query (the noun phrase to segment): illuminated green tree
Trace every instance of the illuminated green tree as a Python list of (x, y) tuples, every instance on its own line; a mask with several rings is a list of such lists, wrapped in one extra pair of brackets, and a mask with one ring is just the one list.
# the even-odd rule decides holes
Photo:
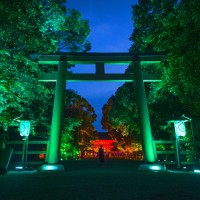
[(13, 119), (23, 114), (24, 118), (31, 120), (32, 127), (47, 127), (46, 122), (50, 123), (51, 113), (50, 109), (53, 101), (54, 89), (54, 85), (45, 83), (45, 84), (38, 82), (38, 74), (42, 71), (47, 72), (52, 70), (44, 65), (40, 65), (29, 58), (29, 54), (45, 54), (57, 52), (61, 50), (70, 51), (86, 51), (90, 48), (90, 44), (87, 40), (87, 37), (90, 31), (88, 21), (83, 20), (81, 15), (78, 11), (66, 9), (65, 5), (65, 1), (61, 0), (56, 1), (50, 0), (46, 0), (42, 1), (38, 0), (21, 0), (17, 1), (3, 0), (0, 3), (0, 68), (0, 103), (1, 101), (0, 116), (1, 132), (6, 130), (12, 126), (18, 126), (18, 122), (14, 121)]
[(127, 149), (131, 149), (131, 143), (140, 141), (138, 122), (137, 111), (136, 105), (135, 98), (133, 83), (125, 83), (124, 85), (119, 88), (118, 89), (115, 94), (115, 96), (111, 96), (108, 101), (107, 104), (104, 105), (102, 110), (103, 114), (101, 122), (104, 129), (108, 130), (109, 134), (111, 138), (116, 140), (116, 147), (122, 151), (126, 151)]
[(149, 104), (152, 129), (155, 136), (160, 139), (170, 135), (170, 132), (174, 134), (173, 127), (170, 128), (166, 121), (172, 119), (179, 119), (183, 113), (189, 116), (193, 119), (199, 119), (200, 113), (200, 92), (199, 87), (200, 65), (199, 56), (200, 50), (199, 46), (200, 42), (199, 32), (200, 24), (200, 15), (198, 11), (200, 7), (200, 2), (197, 0), (186, 1), (186, 0), (179, 1), (173, 0), (167, 1), (161, 0), (157, 1), (141, 0), (138, 5), (133, 6), (133, 19), (135, 28), (131, 37), (133, 44), (129, 51), (134, 52), (143, 52), (166, 51), (168, 56), (167, 60), (161, 64), (158, 68), (162, 76), (162, 82), (159, 84), (152, 84), (149, 97)]
[(150, 85), (150, 90), (148, 97), (148, 103), (151, 121), (151, 126), (154, 138), (155, 139), (173, 139), (174, 137), (174, 128), (173, 123), (170, 123), (171, 120), (176, 120), (181, 119), (182, 114), (186, 114), (186, 116), (190, 116), (191, 112), (192, 112), (189, 107), (181, 102), (179, 97), (174, 95), (167, 90), (167, 89), (162, 87), (162, 88), (159, 87), (159, 83), (155, 83)]
[[(172, 14), (176, 8), (177, 4), (178, 6), (177, 0), (171, 0), (167, 1), (163, 0), (139, 0), (137, 5), (132, 6), (133, 14), (134, 29), (132, 34), (130, 38), (131, 41), (133, 41), (133, 44), (130, 49), (131, 52), (148, 52), (164, 50), (161, 48), (160, 50), (158, 45), (160, 41), (161, 40), (157, 40), (163, 32), (162, 32), (161, 28), (163, 23), (165, 22), (166, 18)], [(166, 41), (167, 47), (168, 45)]]
[(200, 51), (199, 47), (200, 39), (199, 35), (200, 19), (200, 15), (198, 11), (200, 4), (199, 0), (183, 1), (177, 1), (173, 0), (169, 1), (159, 0), (161, 1), (139, 0), (139, 5), (133, 6), (133, 15), (134, 25), (135, 27), (131, 39), (134, 42), (131, 48), (131, 51), (141, 52), (142, 51), (146, 52), (153, 51), (166, 51), (168, 54), (168, 60), (160, 65), (160, 70), (162, 73), (162, 82), (163, 88), (168, 90), (169, 92), (178, 97), (180, 101), (187, 105), (192, 111), (191, 116), (198, 119), (200, 111), (200, 105), (199, 107), (200, 98), (198, 85), (199, 85), (200, 66), (199, 55)]
[(122, 133), (124, 135), (128, 135), (134, 131), (135, 132), (139, 131), (138, 130), (138, 125), (137, 127), (138, 122), (137, 109), (135, 99), (134, 87), (133, 83), (125, 83), (122, 87), (118, 88), (115, 94), (115, 99), (113, 103), (112, 108), (109, 114), (109, 118), (111, 122), (113, 127), (117, 128), (124, 127)]
[(1, 49), (6, 51), (6, 50), (10, 53), (17, 54), (34, 53), (38, 54), (51, 53), (58, 51), (59, 48), (65, 48), (69, 51), (83, 51), (88, 50), (90, 43), (86, 39), (90, 31), (88, 21), (83, 20), (81, 15), (78, 11), (66, 9), (64, 0), (60, 0), (56, 1), (52, 0), (30, 0), (27, 1), (23, 0), (19, 0), (18, 2), (10, 0), (2, 0), (0, 4), (1, 14), (1, 26), (0, 39)]
[(79, 149), (80, 151), (78, 144), (78, 134), (77, 130), (81, 125), (81, 120), (79, 120), (75, 118), (70, 117), (72, 118), (67, 117), (69, 118), (64, 118), (63, 128), (62, 130), (60, 146), (60, 158), (64, 160), (75, 158), (77, 158), (77, 157), (79, 153)]

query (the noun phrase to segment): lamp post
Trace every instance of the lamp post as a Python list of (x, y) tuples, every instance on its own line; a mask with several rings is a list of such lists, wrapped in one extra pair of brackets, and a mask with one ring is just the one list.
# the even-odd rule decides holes
[(27, 158), (28, 142), (28, 137), (30, 133), (30, 121), (26, 120), (22, 120), (24, 121), (20, 121), (20, 136), (24, 137), (23, 140), (24, 140), (23, 149), (22, 164), (22, 168), (24, 171), (27, 167), (26, 166)]
[(181, 160), (180, 149), (179, 138), (180, 136), (184, 137), (186, 134), (185, 122), (188, 120), (174, 120), (175, 137), (175, 148), (176, 156), (177, 164), (177, 168), (180, 169), (181, 167)]

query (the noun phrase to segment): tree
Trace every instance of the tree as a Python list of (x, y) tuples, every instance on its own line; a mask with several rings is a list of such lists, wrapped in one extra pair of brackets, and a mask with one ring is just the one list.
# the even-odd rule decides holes
[(79, 120), (75, 118), (71, 118), (67, 117), (69, 118), (64, 118), (64, 125), (62, 130), (60, 146), (60, 157), (61, 159), (66, 160), (72, 158), (77, 158), (77, 157), (79, 153), (78, 138), (78, 134), (77, 130), (81, 125), (81, 120)]
[(72, 93), (70, 101), (68, 97), (67, 102), (64, 113), (64, 117), (65, 121), (64, 125), (64, 129), (61, 136), (61, 154), (63, 158), (76, 157), (79, 152), (79, 151), (83, 151), (89, 148), (90, 146), (90, 140), (95, 140), (97, 137), (96, 131), (93, 125), (93, 123), (96, 119), (96, 115), (93, 107), (87, 101), (87, 100), (79, 96), (78, 94)]
[(139, 142), (140, 140), (138, 125), (137, 109), (136, 107), (134, 90), (133, 85), (133, 83), (125, 83), (124, 85), (119, 88), (118, 89), (115, 94), (115, 96), (111, 96), (108, 101), (107, 104), (104, 105), (102, 110), (103, 114), (101, 122), (104, 129), (107, 129), (112, 139), (116, 140), (116, 147), (120, 150), (124, 152), (128, 151), (129, 153), (132, 148), (132, 143), (135, 142)]
[(108, 130), (109, 132), (113, 132), (112, 131), (114, 128), (111, 123), (111, 120), (109, 116), (111, 110), (113, 105), (114, 100), (115, 102), (115, 97), (113, 94), (108, 100), (106, 104), (103, 106), (102, 111), (102, 117), (101, 121), (102, 127), (104, 130)]
[[(31, 60), (29, 56), (31, 54), (43, 54), (54, 53), (62, 49), (66, 51), (86, 51), (90, 48), (90, 44), (87, 40), (87, 37), (90, 31), (88, 21), (83, 20), (81, 15), (78, 11), (66, 9), (64, 3), (66, 2), (62, 0), (52, 1), (54, 0), (46, 0), (42, 1), (38, 0), (28, 1), (23, 0), (15, 1), (7, 0), (9, 1), (2, 0), (0, 3), (0, 59), (0, 76), (1, 80), (0, 85), (0, 100), (1, 104), (0, 113), (0, 120), (1, 128), (4, 132), (11, 126), (18, 126), (18, 122), (14, 121), (15, 118), (22, 115), (26, 118), (30, 119), (33, 126), (31, 127), (39, 127), (41, 128), (41, 123), (45, 123), (43, 127), (47, 131), (50, 124), (51, 113), (49, 110), (53, 102), (54, 88), (52, 84), (42, 83), (38, 82), (38, 74), (42, 71), (47, 72), (51, 70), (44, 65), (40, 65), (36, 62)], [(39, 131), (39, 128), (36, 128), (35, 131)]]
[(160, 1), (141, 0), (137, 6), (133, 6), (133, 17), (135, 28), (131, 37), (133, 44), (130, 50), (133, 52), (166, 51), (169, 58), (158, 66), (162, 76), (162, 82), (159, 84), (151, 86), (151, 92), (149, 102), (150, 112), (153, 128), (156, 133), (158, 138), (162, 136), (157, 131), (163, 132), (162, 137), (166, 137), (166, 132), (169, 136), (170, 130), (166, 130), (167, 124), (166, 122), (164, 126), (163, 120), (180, 118), (183, 113), (187, 113), (192, 119), (198, 119), (200, 114), (199, 81), (200, 70), (199, 51), (200, 37), (199, 32), (200, 22), (200, 15), (198, 11), (200, 7), (200, 3), (198, 0), (184, 1), (186, 0), (179, 1), (173, 0), (169, 1), (159, 0)]
[[(132, 6), (133, 16), (134, 29), (130, 39), (133, 43), (133, 44), (130, 49), (130, 51), (135, 53), (140, 52), (148, 52), (159, 51), (164, 50), (159, 48), (158, 44), (160, 40), (158, 40), (161, 32), (160, 27), (162, 27), (163, 20), (167, 17), (166, 16), (170, 15), (176, 7), (178, 5), (177, 0), (168, 0), (170, 1), (160, 0), (157, 1), (153, 0), (139, 0), (137, 5)], [(168, 45), (166, 41), (167, 47)]]
[(196, 0), (188, 1), (165, 1), (162, 0), (158, 1), (139, 1), (139, 5), (133, 7), (133, 16), (135, 27), (131, 39), (134, 42), (131, 51), (137, 50), (138, 51), (166, 51), (168, 54), (167, 62), (162, 63), (160, 66), (160, 70), (162, 73), (162, 86), (174, 95), (179, 97), (180, 101), (187, 105), (193, 111), (192, 116), (194, 118), (199, 118), (199, 101), (200, 103), (198, 85), (199, 85), (200, 65), (198, 57), (199, 53), (199, 29), (200, 25), (199, 21), (200, 17), (198, 10), (200, 6), (200, 2)]
[(41, 1), (37, 0), (33, 1), (27, 1), (21, 0), (17, 2), (3, 0), (0, 4), (1, 17), (0, 18), (1, 29), (0, 33), (1, 75), (1, 97), (2, 101), (1, 112), (9, 106), (11, 106), (11, 103), (7, 103), (7, 98), (14, 103), (18, 109), (22, 106), (16, 103), (26, 101), (24, 104), (28, 103), (35, 96), (41, 97), (38, 94), (47, 92), (47, 96), (49, 93), (45, 89), (45, 87), (37, 82), (37, 75), (41, 70), (45, 71), (47, 70), (46, 66), (37, 66), (39, 65), (28, 58), (30, 53), (42, 54), (53, 53), (59, 50), (59, 44), (65, 43), (66, 50), (71, 51), (76, 51), (87, 50), (83, 48), (87, 44), (86, 38), (89, 33), (89, 29), (88, 22), (83, 20), (79, 12), (74, 10), (67, 10), (67, 16), (65, 11), (64, 1)]
[(109, 114), (109, 117), (111, 121), (113, 127), (114, 127), (117, 129), (121, 127), (123, 127), (122, 135), (128, 135), (134, 131), (136, 133), (138, 129), (137, 123), (138, 121), (137, 111), (135, 99), (134, 87), (133, 83), (125, 83), (122, 87), (118, 88), (115, 94), (115, 100), (113, 103), (112, 108)]
[(36, 0), (30, 1), (20, 0), (16, 2), (9, 0), (8, 1), (2, 0), (0, 5), (1, 13), (1, 37), (0, 39), (1, 49), (6, 50), (13, 53), (19, 53), (23, 54), (28, 53), (34, 53), (38, 54), (51, 53), (58, 51), (59, 47), (66, 48), (67, 51), (84, 51), (88, 49), (89, 43), (86, 39), (89, 33), (89, 28), (88, 21), (83, 20), (81, 15), (78, 11), (66, 9), (64, 0), (60, 0), (56, 1), (52, 0), (43, 0), (45, 1)]
[(151, 122), (151, 126), (154, 138), (155, 139), (164, 139), (168, 140), (174, 138), (174, 127), (172, 122), (169, 121), (176, 120), (180, 120), (182, 115), (186, 113), (186, 116), (190, 116), (192, 111), (190, 109), (186, 104), (181, 103), (179, 98), (171, 93), (166, 89), (162, 87), (163, 88), (158, 87), (159, 83), (155, 83), (150, 85), (150, 91), (148, 97), (148, 104)]

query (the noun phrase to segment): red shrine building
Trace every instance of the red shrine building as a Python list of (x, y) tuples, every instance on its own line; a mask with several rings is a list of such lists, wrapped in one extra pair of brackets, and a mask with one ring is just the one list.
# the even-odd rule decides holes
[(111, 152), (113, 151), (115, 140), (114, 140), (109, 137), (107, 132), (98, 132), (98, 139), (94, 140), (90, 140), (91, 146), (85, 153), (85, 158), (94, 158), (98, 157), (98, 152), (101, 145), (102, 145), (103, 149), (104, 149), (104, 153), (105, 157), (111, 157)]
[(132, 153), (125, 151), (121, 149), (121, 150), (117, 148), (117, 141), (113, 140), (108, 134), (107, 132), (98, 132), (98, 139), (90, 141), (91, 145), (85, 152), (84, 150), (84, 155), (81, 155), (81, 158), (98, 158), (98, 152), (101, 144), (104, 150), (104, 154), (105, 158), (109, 158), (126, 159), (130, 159), (141, 160), (142, 158), (142, 156), (141, 145), (137, 146), (137, 144), (135, 144), (136, 146), (131, 148), (131, 151)]

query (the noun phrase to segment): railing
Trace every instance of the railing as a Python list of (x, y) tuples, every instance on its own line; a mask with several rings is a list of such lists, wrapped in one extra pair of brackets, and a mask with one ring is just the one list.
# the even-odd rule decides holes
[[(26, 153), (27, 155), (27, 163), (31, 163), (32, 164), (40, 162), (44, 162), (46, 161), (49, 145), (49, 141), (28, 141), (28, 148)], [(11, 158), (11, 163), (13, 162), (18, 163), (23, 162), (24, 158), (24, 151), (26, 147), (25, 146), (25, 141), (21, 140), (23, 141), (7, 141), (6, 143), (6, 147), (10, 147), (13, 148), (13, 154)]]
[[(177, 162), (176, 153), (176, 149), (175, 142), (173, 141), (157, 140), (158, 141), (154, 141), (155, 145), (156, 153), (158, 161), (163, 162), (167, 164), (176, 164)], [(193, 161), (187, 161), (187, 155), (191, 153), (193, 151), (189, 150), (183, 150), (181, 147), (180, 149), (181, 163), (184, 164), (195, 164), (197, 162), (194, 157)], [(160, 144), (165, 146), (165, 150), (158, 150), (158, 145)], [(182, 141), (180, 141), (180, 144), (184, 146), (184, 142)]]
[[(31, 163), (32, 164), (41, 162), (45, 162), (48, 155), (49, 141), (28, 141), (27, 159), (27, 163)], [(158, 141), (154, 141), (155, 145), (155, 148), (158, 161), (163, 162), (167, 164), (176, 164), (177, 162), (176, 155), (176, 151), (174, 141), (156, 140)], [(22, 139), (22, 141), (7, 141), (6, 143), (6, 147), (10, 147), (13, 148), (13, 154), (11, 158), (11, 163), (13, 162), (18, 163), (23, 162), (24, 158), (23, 156), (24, 156), (25, 143)], [(181, 161), (182, 164), (192, 164), (196, 163), (195, 159), (192, 161), (187, 161), (186, 157), (191, 151), (187, 150), (185, 151), (180, 149)], [(159, 148), (159, 144), (165, 146), (165, 150), (158, 150)], [(179, 143), (183, 144), (183, 141)]]

